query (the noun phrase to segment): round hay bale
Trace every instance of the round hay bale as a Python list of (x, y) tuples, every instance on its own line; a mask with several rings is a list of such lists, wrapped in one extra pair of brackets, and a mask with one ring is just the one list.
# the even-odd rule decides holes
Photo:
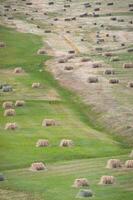
[(23, 69), (20, 67), (18, 67), (14, 69), (14, 73), (17, 74), (23, 73)]
[(112, 62), (116, 62), (121, 60), (117, 57), (113, 57), (109, 60)]
[(93, 63), (92, 66), (94, 68), (98, 68), (102, 67), (102, 64), (100, 63)]
[(3, 85), (2, 88), (2, 92), (11, 92), (12, 90), (12, 86), (8, 85)]
[(7, 123), (5, 126), (5, 130), (14, 130), (18, 128), (18, 125), (15, 123)]
[(5, 47), (5, 43), (4, 42), (0, 42), (0, 48), (4, 48)]
[(110, 79), (109, 82), (111, 84), (118, 84), (119, 82), (119, 80), (114, 78), (112, 79)]
[(92, 76), (93, 77), (89, 77), (88, 80), (89, 83), (98, 83), (98, 77)]
[(114, 184), (115, 182), (115, 178), (112, 176), (102, 176), (100, 180), (99, 184), (102, 185)]
[(73, 187), (77, 188), (81, 187), (85, 187), (89, 186), (89, 183), (87, 179), (85, 178), (78, 178), (80, 179), (75, 179), (73, 186)]
[(5, 109), (4, 116), (14, 116), (16, 113), (14, 109), (7, 109), (6, 111)]
[(37, 163), (32, 163), (31, 167), (29, 168), (33, 171), (35, 171), (46, 170), (46, 166), (41, 162), (35, 162)]
[(92, 60), (89, 58), (83, 58), (82, 57), (81, 62), (88, 62)]
[(48, 140), (40, 139), (39, 139), (36, 144), (36, 147), (45, 147), (49, 146), (49, 141)]
[(16, 108), (17, 107), (21, 107), (25, 105), (25, 101), (21, 100), (17, 100), (15, 103)]
[(2, 107), (5, 109), (9, 109), (13, 108), (13, 102), (9, 101), (7, 101), (3, 103)]
[(109, 69), (105, 70), (104, 74), (107, 75), (114, 75), (115, 73), (116, 72), (112, 69)]
[(103, 54), (104, 56), (109, 57), (113, 56), (113, 53), (109, 52), (107, 52)]
[(93, 195), (92, 191), (87, 189), (82, 190), (84, 189), (80, 190), (76, 196), (76, 198), (86, 198), (94, 196)]
[(132, 150), (129, 156), (129, 157), (133, 158), (133, 150)]
[(129, 69), (132, 68), (133, 68), (133, 63), (125, 63), (123, 66), (123, 67), (128, 69), (129, 67)]
[(64, 69), (68, 71), (74, 70), (73, 69), (73, 67), (71, 66), (65, 66), (65, 68)]
[(3, 174), (0, 174), (0, 181), (4, 181), (5, 179)]
[(37, 52), (38, 55), (45, 55), (46, 53), (47, 52), (43, 49), (39, 49)]
[(129, 82), (127, 86), (130, 88), (133, 88), (133, 82)]
[(125, 167), (128, 168), (133, 168), (133, 160), (127, 160), (125, 163)]
[(60, 147), (72, 147), (73, 145), (73, 141), (68, 139), (62, 139), (60, 143)]
[(63, 59), (59, 59), (58, 62), (59, 63), (66, 63), (67, 61), (67, 59), (65, 58), (61, 58)]
[(32, 88), (40, 88), (41, 84), (38, 82), (39, 83), (34, 83), (32, 84)]
[(119, 168), (122, 167), (121, 161), (118, 159), (111, 159), (107, 161), (107, 163), (106, 168), (111, 169), (115, 168)]
[(50, 126), (55, 126), (56, 125), (56, 121), (53, 119), (44, 119), (42, 123), (42, 126), (47, 126), (45, 127)]

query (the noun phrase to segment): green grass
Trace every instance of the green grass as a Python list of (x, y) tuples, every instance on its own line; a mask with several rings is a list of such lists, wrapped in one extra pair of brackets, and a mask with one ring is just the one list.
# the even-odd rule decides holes
[[(0, 79), (2, 83), (5, 82), (13, 85), (13, 92), (8, 94), (0, 93), (0, 158), (0, 168), (4, 173), (7, 180), (0, 185), (3, 200), (5, 200), (8, 192), (11, 200), (14, 196), (27, 200), (31, 199), (62, 200), (74, 200), (78, 190), (71, 188), (73, 181), (78, 175), (87, 177), (91, 181), (91, 185), (96, 195), (92, 198), (98, 200), (110, 199), (120, 200), (122, 196), (127, 200), (131, 199), (132, 192), (127, 192), (128, 184), (133, 185), (129, 177), (132, 175), (127, 172), (121, 171), (112, 172), (118, 176), (118, 184), (108, 187), (97, 186), (100, 176), (104, 173), (110, 173), (104, 167), (107, 158), (100, 158), (127, 154), (131, 149), (122, 142), (118, 142), (111, 136), (103, 131), (104, 127), (94, 120), (94, 117), (98, 117), (101, 113), (94, 113), (92, 108), (85, 106), (75, 94), (61, 87), (53, 78), (50, 73), (45, 70), (44, 62), (51, 57), (45, 56), (39, 56), (35, 53), (43, 45), (40, 37), (29, 34), (18, 33), (11, 29), (0, 26), (0, 40), (6, 42), (6, 49), (0, 49)], [(9, 100), (26, 99), (26, 105), (21, 108), (16, 108), (16, 117), (3, 117), (2, 101)], [(26, 169), (35, 161), (40, 161), (45, 162), (48, 166), (48, 171), (40, 173), (33, 173)], [(60, 122), (60, 126), (45, 128), (41, 126), (43, 118), (54, 118)], [(36, 142), (40, 138), (49, 139), (51, 147), (39, 149), (35, 147)], [(60, 139), (64, 138), (72, 139), (75, 145), (71, 148), (59, 148)], [(19, 129), (14, 132), (4, 130), (4, 127), (7, 122), (15, 122), (19, 124)], [(25, 74), (17, 76), (13, 74), (13, 69), (19, 65), (25, 70)], [(42, 88), (34, 91), (31, 87), (32, 82), (41, 82)], [(41, 68), (44, 72), (38, 72)], [(129, 179), (129, 183), (125, 181)], [(52, 93), (52, 99), (50, 99)]]

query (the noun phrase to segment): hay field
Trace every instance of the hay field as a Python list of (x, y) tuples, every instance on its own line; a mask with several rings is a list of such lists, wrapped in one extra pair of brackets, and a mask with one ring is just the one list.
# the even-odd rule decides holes
[[(92, 7), (84, 8), (85, 1), (78, 0), (68, 1), (54, 1), (54, 5), (49, 5), (49, 1), (37, 0), (32, 0), (32, 5), (26, 5), (27, 1), (5, 0), (7, 1), (0, 1), (0, 42), (5, 42), (5, 47), (0, 49), (0, 84), (9, 84), (12, 88), (12, 92), (4, 92), (0, 88), (0, 171), (4, 176), (6, 180), (0, 182), (0, 195), (2, 200), (12, 200), (16, 199), (29, 200), (74, 200), (79, 190), (72, 187), (75, 179), (84, 177), (88, 179), (93, 195), (90, 199), (99, 200), (131, 200), (133, 195), (133, 169), (125, 169), (124, 162), (129, 159), (129, 153), (131, 152), (133, 139), (132, 130), (133, 130), (132, 123), (133, 118), (132, 109), (133, 98), (132, 88), (127, 87), (127, 83), (132, 82), (133, 69), (123, 69), (123, 63), (133, 63), (132, 53), (126, 50), (133, 48), (132, 37), (133, 25), (128, 22), (132, 21), (132, 11), (129, 11), (128, 5), (131, 1), (124, 1), (121, 5), (120, 1), (113, 1), (114, 5), (110, 7), (107, 6), (108, 1), (101, 0), (101, 5), (96, 5), (96, 1), (89, 1)], [(12, 101), (14, 105), (17, 100), (25, 100), (25, 105), (21, 107), (14, 107), (16, 116), (4, 116), (3, 102), (8, 101)], [(107, 160), (116, 158), (121, 160), (123, 168), (118, 169), (106, 169)], [(117, 182), (112, 185), (99, 185), (100, 178), (105, 175), (115, 176)], [(34, 172), (29, 169), (33, 162), (42, 162), (46, 164), (47, 171)], [(42, 123), (44, 119), (53, 119), (58, 122), (57, 126), (43, 127)], [(37, 148), (36, 144), (39, 139), (44, 139), (49, 141), (49, 147)], [(60, 142), (64, 139), (72, 140), (74, 145), (71, 147), (60, 147)], [(15, 130), (5, 130), (5, 124), (17, 122), (18, 128)], [(98, 84), (88, 84), (87, 79), (92, 76), (98, 77)], [(68, 51), (75, 51), (74, 55), (64, 63), (59, 63), (60, 59), (65, 58), (70, 55)], [(108, 69), (114, 69), (115, 75), (107, 75), (103, 72)], [(17, 67), (23, 68), (23, 73), (15, 74), (13, 70)], [(119, 84), (108, 84), (111, 78), (115, 78), (119, 80)], [(93, 15), (94, 9), (100, 7), (99, 16), (95, 18)], [(40, 83), (40, 88), (32, 88), (32, 83)], [(40, 48), (47, 52), (43, 55), (37, 55)], [(110, 51), (114, 55), (108, 58), (103, 54)], [(102, 67), (96, 68), (92, 66), (96, 63), (100, 63)], [(79, 17), (83, 13), (88, 13), (88, 17)], [(99, 45), (96, 41), (100, 39), (104, 39)], [(66, 7), (66, 11), (62, 11), (69, 3), (71, 8)], [(90, 60), (86, 62), (81, 61), (86, 58)], [(97, 51), (96, 48), (102, 48), (101, 52)], [(117, 20), (109, 20), (115, 16)], [(113, 14), (107, 17), (108, 12)], [(70, 19), (76, 16), (76, 20)], [(68, 17), (70, 21), (64, 21)], [(123, 19), (125, 20), (122, 22), (118, 20)], [(109, 38), (105, 36), (109, 33)], [(64, 70), (68, 68), (73, 70)]]

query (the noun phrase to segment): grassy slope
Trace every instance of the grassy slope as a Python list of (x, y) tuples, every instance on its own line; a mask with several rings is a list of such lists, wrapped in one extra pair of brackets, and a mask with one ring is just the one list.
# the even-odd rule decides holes
[[(49, 170), (48, 173), (35, 174), (25, 170), (15, 170), (19, 168), (29, 167), (30, 164), (35, 161), (42, 161), (48, 163), (65, 160), (112, 156), (123, 154), (125, 154), (131, 150), (114, 141), (107, 135), (99, 131), (101, 128), (96, 123), (97, 130), (90, 127), (87, 125), (91, 124), (89, 120), (83, 112), (84, 105), (78, 103), (78, 98), (68, 91), (61, 88), (48, 72), (44, 71), (40, 74), (39, 69), (43, 69), (43, 63), (48, 57), (37, 56), (36, 53), (42, 44), (39, 37), (28, 34), (22, 34), (6, 28), (0, 27), (0, 37), (2, 41), (6, 41), (7, 48), (3, 49), (0, 49), (0, 55), (1, 71), (0, 80), (8, 82), (13, 85), (15, 92), (8, 94), (1, 95), (1, 103), (7, 99), (14, 100), (18, 99), (27, 99), (25, 108), (16, 108), (17, 115), (8, 119), (3, 117), (3, 109), (0, 107), (0, 115), (2, 116), (0, 119), (0, 155), (2, 159), (0, 161), (1, 170), (5, 170), (5, 174), (8, 180), (3, 183), (1, 188), (25, 192), (30, 192), (34, 189), (37, 194), (42, 194), (42, 199), (44, 199), (45, 192), (47, 195), (45, 199), (48, 200), (52, 199), (63, 200), (68, 199), (68, 194), (70, 200), (73, 199), (77, 191), (70, 188), (71, 183), (78, 173), (87, 177), (94, 180), (94, 191), (99, 192), (97, 195), (97, 199), (106, 199), (107, 197), (112, 198), (112, 191), (120, 191), (120, 194), (115, 193), (116, 199), (120, 199), (123, 194), (121, 187), (115, 186), (109, 188), (104, 195), (105, 189), (103, 187), (103, 191), (96, 186), (96, 181), (99, 176), (99, 166), (101, 162), (104, 163), (104, 161), (95, 159), (93, 161), (93, 165), (96, 166), (95, 171), (95, 177), (92, 172), (89, 177), (88, 176), (91, 164), (91, 160), (87, 162), (86, 166), (83, 160), (78, 162), (82, 163), (80, 170), (75, 171), (75, 167), (79, 165), (77, 161), (72, 161), (72, 165), (68, 162), (67, 166), (60, 171), (60, 167), (62, 169), (62, 163), (57, 164), (58, 167), (52, 169), (52, 165), (48, 166)], [(54, 118), (60, 121), (61, 125), (57, 127), (43, 128), (41, 127), (41, 123), (44, 117), (49, 118)], [(75, 144), (75, 147), (68, 149), (62, 149), (58, 147), (59, 143), (62, 138), (69, 138), (73, 140)], [(35, 143), (40, 138), (47, 138), (50, 140), (51, 146), (46, 149), (35, 149)], [(9, 121), (16, 121), (21, 128), (14, 133), (4, 130), (4, 124)], [(16, 66), (22, 66), (27, 73), (22, 76), (15, 76), (9, 71)], [(51, 94), (51, 90), (59, 96), (61, 100), (51, 104), (47, 99), (46, 94)], [(31, 91), (31, 83), (37, 81), (42, 82), (43, 88), (38, 91)], [(69, 177), (66, 171), (70, 171), (74, 169), (73, 175), (69, 174)], [(127, 172), (123, 177), (124, 182), (124, 177), (129, 176)], [(55, 169), (59, 167), (58, 175)], [(130, 193), (127, 199), (129, 200), (132, 193)], [(57, 193), (53, 198), (53, 192)], [(30, 199), (27, 196), (23, 199)], [(89, 110), (88, 114), (91, 114), (91, 110)], [(31, 92), (29, 96), (27, 91)], [(65, 180), (67, 176), (69, 180)], [(53, 173), (54, 177), (50, 174)]]

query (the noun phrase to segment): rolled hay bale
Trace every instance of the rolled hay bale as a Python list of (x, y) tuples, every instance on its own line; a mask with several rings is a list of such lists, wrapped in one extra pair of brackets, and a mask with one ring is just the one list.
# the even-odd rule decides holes
[(113, 56), (113, 53), (109, 52), (105, 52), (103, 55), (107, 57), (109, 57)]
[(117, 57), (113, 57), (109, 60), (112, 62), (116, 62), (121, 60)]
[(53, 119), (44, 119), (42, 123), (42, 126), (48, 127), (49, 126), (55, 126), (57, 124), (55, 120)]
[(18, 126), (15, 122), (13, 123), (7, 123), (5, 126), (5, 130), (15, 130), (19, 127)]
[(38, 171), (45, 170), (47, 169), (45, 165), (43, 164), (45, 163), (39, 162), (35, 162), (37, 163), (32, 163), (31, 168), (30, 166), (30, 170), (34, 171)]
[(85, 189), (81, 189), (83, 190), (80, 190), (76, 196), (76, 198), (88, 198), (93, 196), (93, 194), (91, 190)]
[(65, 68), (64, 69), (68, 71), (74, 70), (73, 69), (73, 67), (71, 66), (65, 66)]
[(38, 55), (45, 55), (46, 53), (47, 52), (43, 49), (39, 49), (37, 52)]
[(0, 174), (0, 181), (4, 181), (5, 179), (3, 174)]
[(92, 76), (91, 75), (88, 79), (88, 82), (91, 83), (98, 83), (98, 77)]
[(115, 179), (114, 176), (102, 176), (100, 180), (99, 184), (102, 185), (114, 184), (115, 183)]
[(115, 73), (116, 72), (112, 69), (106, 69), (104, 72), (105, 75), (114, 75)]
[(16, 113), (14, 109), (8, 109), (4, 111), (4, 116), (15, 116)]
[(13, 102), (9, 101), (7, 101), (3, 103), (2, 107), (5, 109), (9, 109), (13, 108)]
[(2, 92), (11, 92), (12, 90), (12, 86), (8, 85), (3, 85), (2, 88)]
[(72, 147), (74, 145), (72, 140), (66, 139), (62, 139), (60, 143), (60, 147)]
[(34, 83), (32, 84), (32, 88), (40, 88), (41, 84), (38, 82), (39, 83)]
[(133, 82), (129, 82), (127, 86), (127, 87), (132, 88), (133, 88)]
[(125, 63), (123, 66), (123, 67), (128, 69), (129, 67), (129, 69), (132, 68), (133, 68), (133, 63)]
[(74, 184), (71, 186), (77, 188), (81, 187), (85, 187), (89, 186), (89, 183), (87, 179), (85, 178), (78, 178), (80, 179), (75, 179)]
[(21, 100), (17, 100), (15, 103), (16, 108), (17, 107), (21, 107), (25, 105), (25, 101)]
[(119, 82), (119, 80), (114, 78), (112, 79), (110, 79), (109, 82), (111, 84), (118, 84)]
[(6, 46), (4, 42), (0, 42), (0, 48), (4, 48)]
[(83, 58), (82, 57), (81, 62), (88, 62), (92, 60), (89, 58)]
[(133, 168), (133, 160), (127, 160), (125, 163), (125, 167), (128, 168)]
[(129, 157), (133, 158), (133, 150), (132, 150), (129, 156)]
[(128, 53), (133, 52), (133, 48), (131, 48), (126, 51), (130, 52)]
[(66, 58), (62, 58), (58, 60), (58, 63), (66, 63), (67, 61), (67, 59)]
[(107, 161), (107, 163), (106, 168), (110, 169), (117, 168), (121, 168), (122, 166), (121, 161), (118, 159), (111, 159)]
[(40, 139), (39, 139), (36, 144), (36, 147), (45, 147), (49, 146), (49, 141), (48, 140)]
[(18, 67), (14, 69), (14, 73), (17, 74), (23, 73), (23, 69), (20, 67)]
[(98, 68), (102, 67), (102, 64), (97, 62), (98, 63), (93, 63), (92, 66), (94, 68)]

